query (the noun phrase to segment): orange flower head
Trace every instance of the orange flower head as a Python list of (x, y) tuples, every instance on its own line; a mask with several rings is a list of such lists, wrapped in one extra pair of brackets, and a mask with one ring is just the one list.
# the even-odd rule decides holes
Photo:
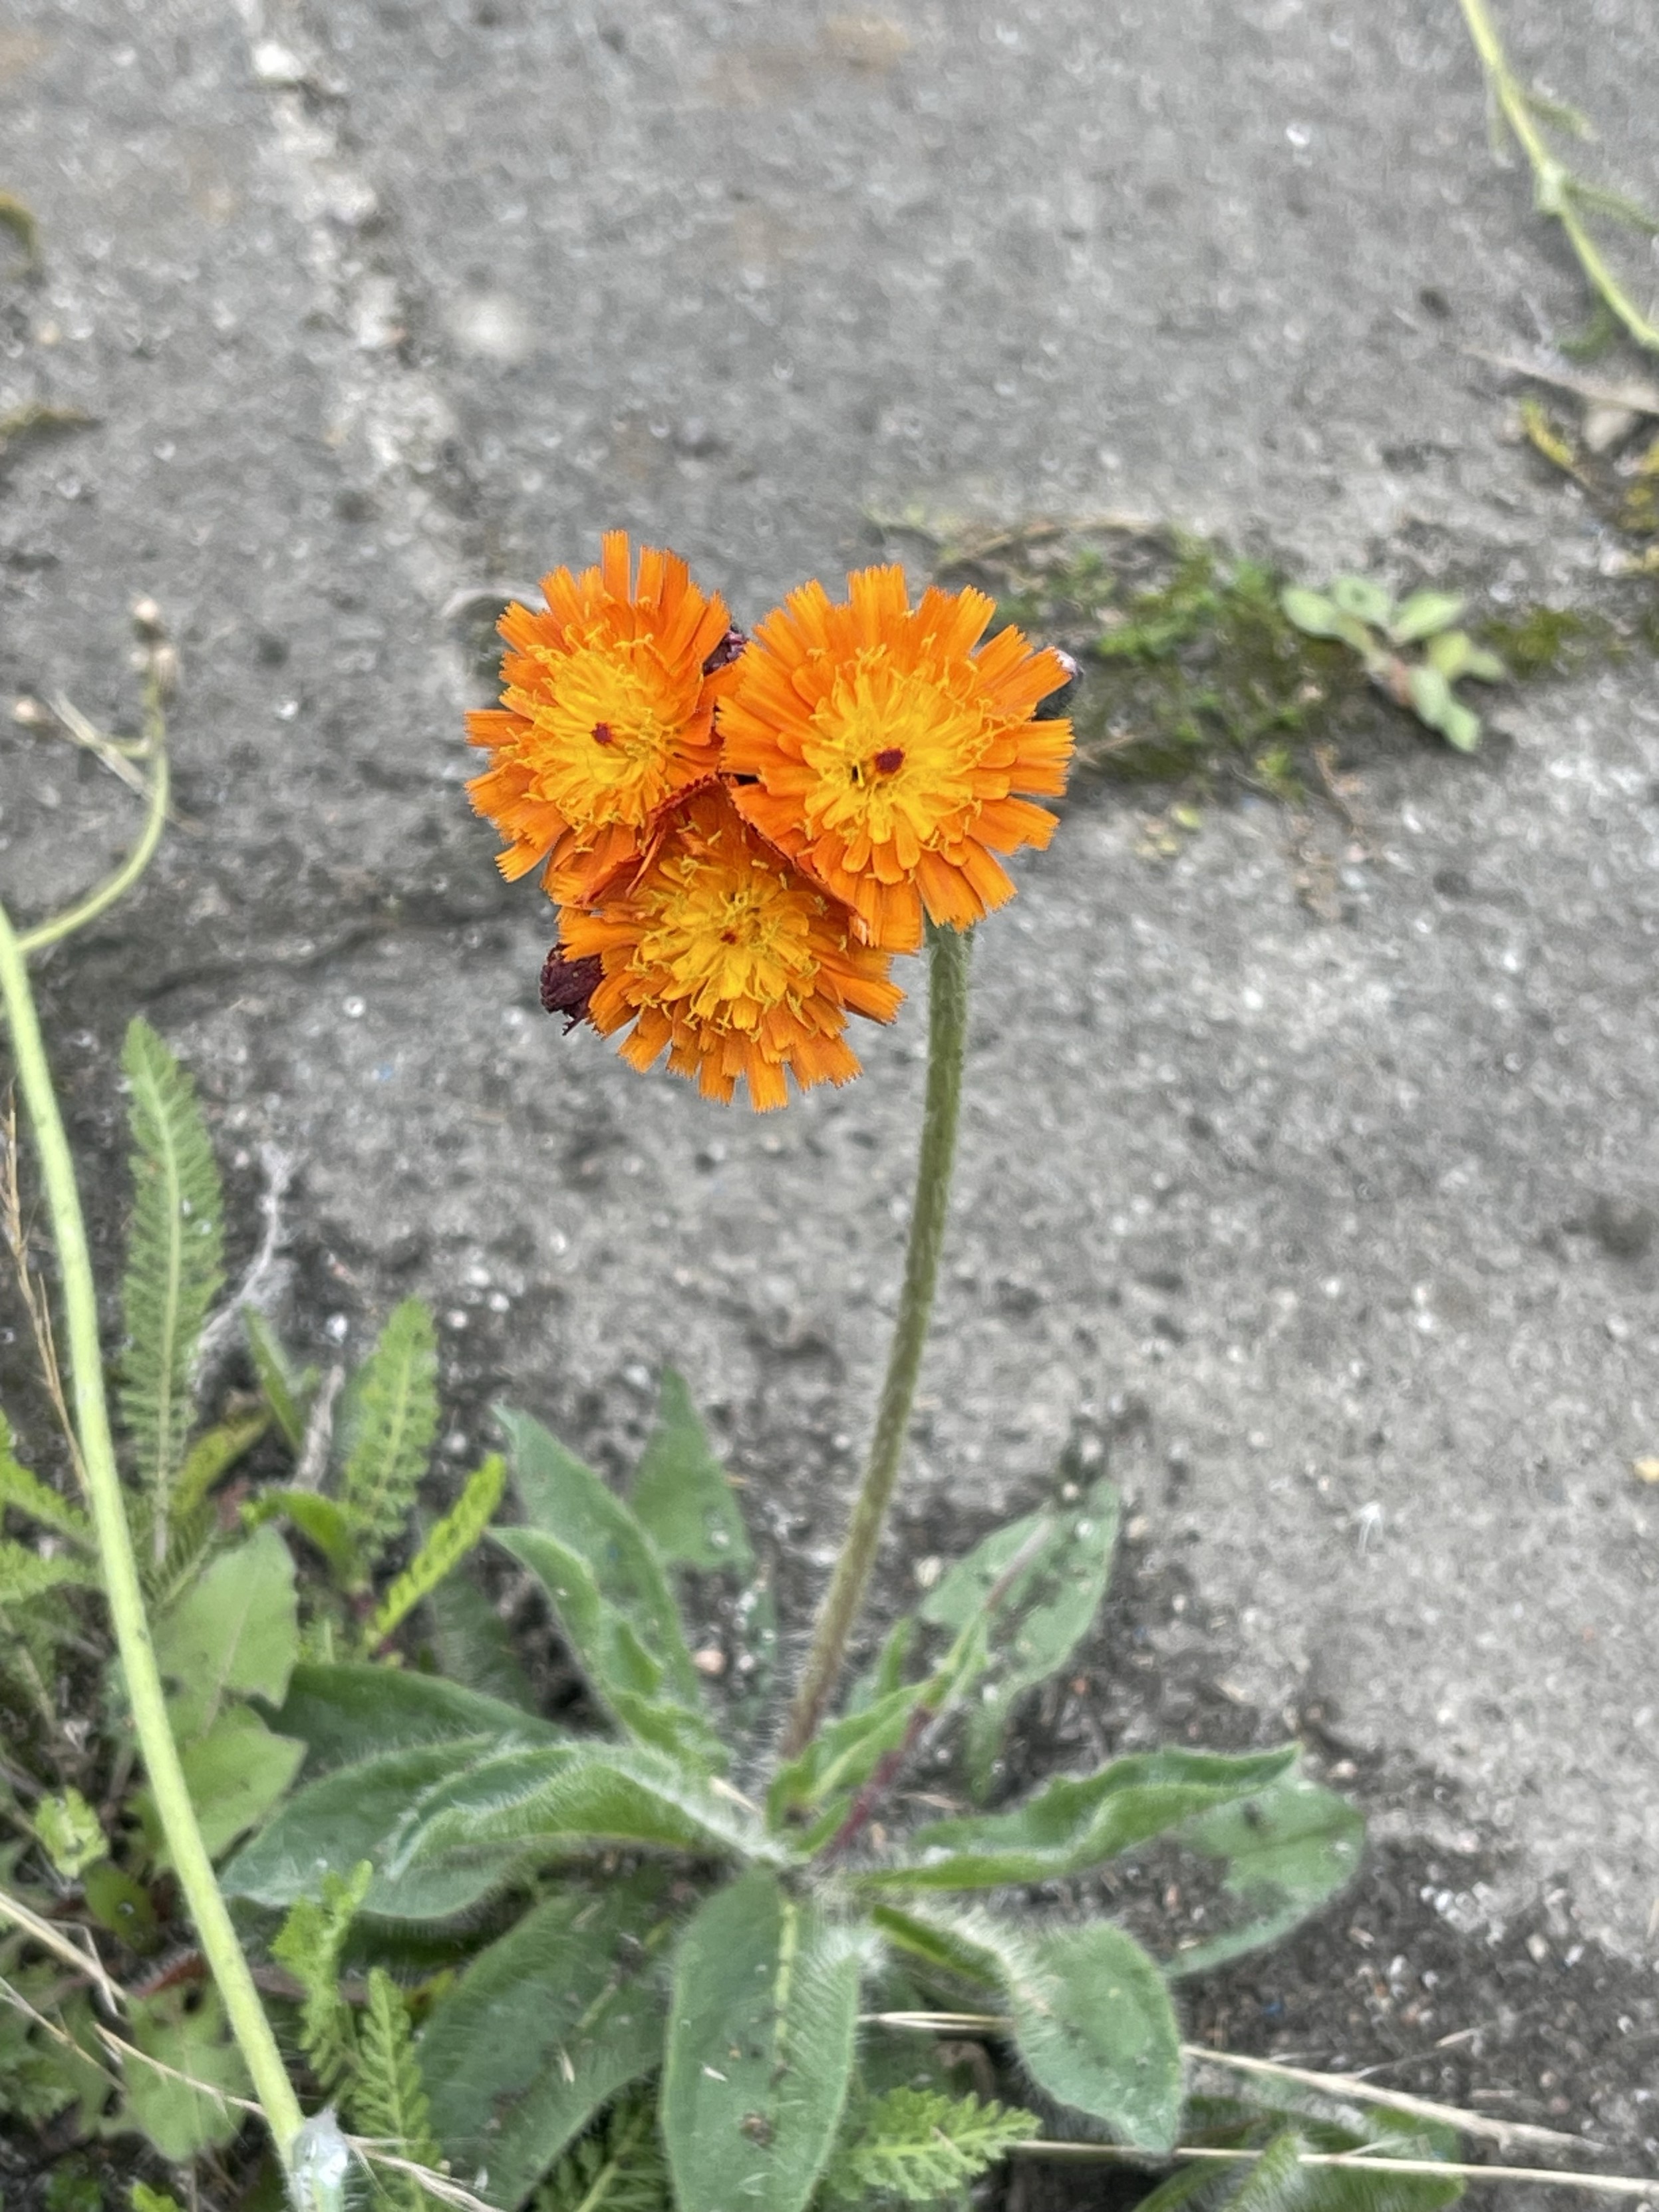
[(1067, 681), (1069, 671), (1053, 651), (1035, 652), (1016, 629), (977, 646), (995, 605), (982, 592), (927, 590), (912, 611), (902, 569), (893, 565), (850, 574), (848, 602), (834, 605), (817, 581), (799, 589), (759, 625), (720, 708), (723, 771), (748, 779), (733, 794), (745, 817), (852, 909), (868, 943), (896, 952), (917, 949), (924, 918), (965, 928), (1013, 895), (997, 854), (1048, 843), (1057, 817), (1019, 794), (1060, 795), (1073, 745), (1069, 721), (1033, 719), (1039, 702)]
[(501, 708), (468, 715), (470, 741), (491, 750), (491, 766), (468, 785), (473, 804), (508, 840), (497, 865), (510, 879), (544, 864), (544, 884), (554, 898), (579, 900), (642, 849), (653, 816), (678, 793), (710, 775), (715, 765), (714, 702), (731, 680), (727, 612), (718, 595), (706, 596), (690, 583), (684, 562), (658, 548), (641, 548), (635, 582), (626, 532), (605, 535), (600, 564), (576, 576), (562, 567), (543, 580), (545, 612), (513, 603), (499, 623), (506, 645)]
[(757, 1110), (787, 1103), (786, 1070), (802, 1090), (825, 1080), (840, 1085), (859, 1073), (860, 1063), (843, 1037), (848, 1012), (890, 1021), (903, 994), (887, 979), (888, 957), (853, 939), (851, 915), (763, 839), (740, 817), (720, 786), (696, 792), (673, 809), (642, 863), (603, 887), (592, 909), (562, 911), (560, 945), (550, 957), (558, 1010), (575, 1009), (605, 1036), (633, 1024), (620, 1049), (631, 1065), (647, 1071), (667, 1048), (671, 1072), (696, 1079), (702, 1096), (730, 1103), (740, 1079)]

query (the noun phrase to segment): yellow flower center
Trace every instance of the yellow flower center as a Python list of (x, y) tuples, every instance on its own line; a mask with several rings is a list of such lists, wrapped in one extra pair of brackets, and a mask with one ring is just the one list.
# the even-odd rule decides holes
[(866, 837), (874, 846), (900, 842), (930, 846), (945, 823), (974, 800), (973, 770), (984, 748), (988, 732), (984, 714), (977, 702), (956, 698), (937, 672), (900, 671), (880, 647), (861, 653), (814, 711), (801, 756), (819, 779), (805, 799), (810, 829)]
[(696, 702), (696, 686), (688, 699), (684, 681), (665, 665), (653, 639), (621, 640), (605, 635), (563, 650), (543, 647), (536, 655), (547, 674), (547, 690), (516, 696), (513, 702), (532, 721), (539, 742), (532, 747), (536, 796), (556, 805), (568, 822), (585, 830), (617, 823), (641, 828), (684, 777), (676, 773), (676, 747)]
[(651, 973), (654, 994), (699, 1021), (753, 1033), (769, 1008), (809, 993), (819, 964), (811, 945), (810, 923), (816, 901), (785, 873), (759, 858), (747, 842), (722, 838), (720, 842), (683, 852), (668, 860), (638, 894), (647, 917), (631, 967), (639, 974)]

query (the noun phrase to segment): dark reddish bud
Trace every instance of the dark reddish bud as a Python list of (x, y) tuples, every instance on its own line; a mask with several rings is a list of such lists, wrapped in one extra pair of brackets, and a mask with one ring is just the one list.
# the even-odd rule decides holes
[(733, 662), (744, 651), (748, 641), (745, 634), (734, 626), (729, 629), (703, 664), (703, 674), (709, 675)]
[(614, 742), (614, 732), (608, 722), (599, 721), (592, 726), (591, 735), (595, 743), (606, 747)]
[(588, 1017), (590, 1000), (602, 977), (603, 967), (599, 956), (588, 956), (572, 960), (566, 958), (556, 945), (548, 954), (540, 979), (540, 1000), (546, 1013), (566, 1016), (566, 1035)]
[(902, 747), (891, 746), (881, 750), (874, 757), (874, 767), (883, 775), (895, 774), (903, 763), (904, 756)]

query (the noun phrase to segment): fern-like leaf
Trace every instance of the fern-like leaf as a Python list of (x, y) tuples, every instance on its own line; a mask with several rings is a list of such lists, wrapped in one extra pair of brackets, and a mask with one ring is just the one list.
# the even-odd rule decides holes
[(222, 1279), (223, 1205), (221, 1182), (192, 1083), (153, 1029), (136, 1017), (127, 1032), (122, 1065), (129, 1085), (133, 1205), (123, 1299), (126, 1341), (121, 1368), (120, 1408), (132, 1442), (157, 1564), (167, 1557), (171, 1492), (192, 1417), (192, 1370), (202, 1328)]
[(1031, 2113), (969, 2097), (956, 2100), (937, 2090), (898, 2086), (869, 2102), (851, 2135), (837, 2148), (822, 2186), (829, 2204), (862, 2208), (884, 2201), (908, 2205), (957, 2204), (966, 2185), (1006, 2155), (1012, 2147), (1039, 2133), (1039, 2122)]
[(354, 1379), (345, 1419), (346, 1448), (338, 1499), (358, 1545), (365, 1583), (376, 1561), (402, 1533), (427, 1468), (438, 1424), (436, 1334), (431, 1313), (421, 1301), (411, 1297), (399, 1304), (389, 1317), (368, 1358)]
[(428, 1531), (413, 1560), (388, 1589), (368, 1627), (368, 1640), (372, 1646), (383, 1641), (422, 1600), (462, 1562), (481, 1540), (500, 1504), (506, 1483), (505, 1462), (500, 1455), (491, 1455), (469, 1476), (456, 1504)]
[(356, 2073), (359, 2045), (351, 2011), (338, 1992), (340, 1958), (349, 1929), (373, 1875), (370, 1863), (362, 1861), (346, 1879), (329, 1871), (323, 1875), (320, 1899), (301, 1899), (293, 1906), (270, 1945), (272, 1957), (289, 1968), (301, 1983), (300, 2039), (307, 2063), (323, 2092), (331, 2094)]
[[(415, 2055), (409, 2010), (401, 1990), (383, 1967), (370, 1968), (367, 2004), (358, 2033), (355, 2075), (344, 2099), (355, 2130), (400, 2157), (434, 2166), (441, 2154), (431, 2132), (429, 2107)], [(396, 2212), (427, 2212), (433, 2201), (414, 2177), (382, 2166), (376, 2171), (381, 2193)]]
[(20, 1606), (51, 1589), (66, 1587), (96, 1588), (100, 1578), (89, 1561), (64, 1553), (47, 1558), (14, 1539), (0, 1538), (0, 1608)]
[(559, 2160), (532, 2200), (533, 2212), (673, 2212), (673, 2202), (665, 2160), (657, 2132), (655, 2091), (643, 2090), (622, 2098), (597, 2128), (574, 2144)]
[(90, 1551), (95, 1548), (92, 1523), (82, 1509), (52, 1489), (18, 1462), (13, 1452), (13, 1435), (3, 1412), (0, 1412), (0, 1514), (8, 1505), (65, 1537), (80, 1547)]

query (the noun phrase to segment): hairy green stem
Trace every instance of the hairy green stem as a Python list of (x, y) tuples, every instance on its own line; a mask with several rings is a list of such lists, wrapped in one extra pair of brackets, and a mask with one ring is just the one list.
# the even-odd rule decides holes
[(904, 1277), (869, 1460), (785, 1733), (781, 1757), (795, 1758), (814, 1735), (839, 1679), (850, 1636), (859, 1617), (896, 1482), (929, 1324), (947, 1215), (966, 1042), (970, 934), (930, 925), (929, 1049), (926, 1099)]
[(1485, 0), (1461, 0), (1462, 13), (1492, 93), (1532, 169), (1538, 210), (1558, 219), (1588, 281), (1631, 337), (1641, 346), (1659, 350), (1659, 325), (1641, 313), (1611, 270), (1572, 204), (1577, 180), (1547, 146), (1523, 88), (1511, 69)]
[(112, 1620), (125, 1678), (137, 1742), (179, 1885), (286, 2172), (303, 2116), (216, 1880), (192, 1807), (166, 1710), (163, 1689), (147, 1618), (116, 1462), (104, 1387), (94, 1283), (76, 1178), (41, 1035), (21, 940), (0, 904), (0, 991), (11, 1034), (17, 1078), (34, 1138), (59, 1266), (75, 1422)]

